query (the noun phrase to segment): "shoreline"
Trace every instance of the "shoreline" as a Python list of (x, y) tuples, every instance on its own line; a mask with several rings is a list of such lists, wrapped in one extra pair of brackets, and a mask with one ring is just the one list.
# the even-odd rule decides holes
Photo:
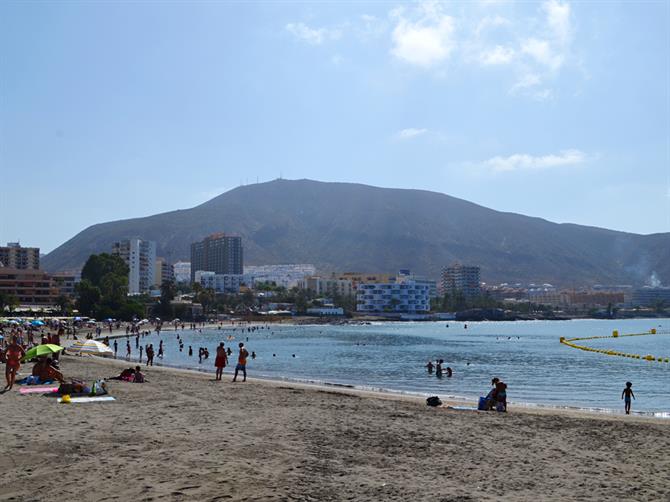
[[(356, 501), (459, 500), (533, 502), (540, 500), (666, 500), (670, 494), (666, 473), (670, 469), (668, 421), (651, 418), (523, 409), (511, 405), (507, 413), (467, 411), (428, 407), (422, 398), (343, 388), (249, 378), (246, 383), (231, 383), (229, 372), (220, 383), (209, 373), (158, 366), (145, 368), (146, 384), (108, 381), (111, 403), (59, 404), (56, 399), (37, 394), (20, 395), (17, 388), (0, 395), (4, 417), (0, 424), (4, 455), (0, 456), (1, 500), (68, 501), (126, 500), (281, 501), (352, 500)], [(129, 361), (65, 355), (60, 359), (65, 376), (89, 382), (118, 373)], [(54, 473), (69, 473), (69, 481), (54, 482)], [(30, 366), (23, 366), (22, 375), (30, 372)]]
[[(276, 387), (281, 386), (299, 389), (310, 389), (318, 391), (335, 391), (362, 397), (414, 402), (425, 405), (426, 398), (435, 393), (426, 393), (379, 388), (367, 389), (362, 386), (323, 381), (289, 378), (276, 378), (261, 376), (251, 376), (246, 379), (250, 382)], [(620, 411), (604, 408), (585, 408), (567, 405), (551, 405), (508, 401), (509, 413), (525, 413), (537, 415), (560, 415), (572, 417), (621, 419), (630, 420), (635, 418), (661, 424), (668, 424), (670, 419), (670, 412), (642, 412), (633, 410), (632, 415), (626, 415)], [(214, 370), (188, 368), (170, 365), (159, 362), (149, 368), (135, 360), (104, 358), (90, 355), (85, 356), (67, 355), (74, 358), (87, 357), (100, 364), (107, 364), (122, 368), (139, 364), (143, 371), (156, 369), (177, 374), (190, 375), (196, 377), (214, 376)], [(469, 398), (465, 396), (460, 397), (445, 395), (439, 396), (443, 403), (439, 408), (460, 407), (477, 407), (478, 397)], [(232, 366), (228, 366), (223, 373), (223, 377), (232, 377), (233, 373)], [(478, 409), (464, 410), (480, 414)], [(497, 414), (492, 411), (482, 413)]]

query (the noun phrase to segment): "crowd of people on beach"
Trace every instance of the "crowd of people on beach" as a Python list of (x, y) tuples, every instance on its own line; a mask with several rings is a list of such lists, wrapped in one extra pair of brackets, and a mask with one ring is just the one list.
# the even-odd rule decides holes
[[(5, 364), (6, 390), (13, 389), (23, 358), (29, 349), (38, 345), (52, 344), (59, 346), (63, 340), (80, 337), (101, 339), (105, 345), (113, 349), (115, 359), (119, 357), (119, 340), (125, 330), (125, 359), (131, 361), (135, 352), (137, 362), (153, 367), (155, 357), (164, 359), (166, 348), (161, 338), (164, 323), (157, 318), (151, 321), (145, 320), (125, 324), (112, 320), (102, 323), (95, 323), (85, 320), (48, 319), (42, 322), (32, 324), (28, 322), (20, 323), (0, 324), (0, 362)], [(22, 380), (29, 382), (65, 382), (59, 363), (60, 351), (33, 358), (34, 365), (29, 376)], [(480, 409), (507, 411), (507, 384), (497, 378), (492, 378), (490, 391), (480, 401)], [(205, 323), (183, 323), (176, 320), (170, 323), (174, 330), (179, 352), (185, 351), (184, 333), (187, 329), (201, 333), (204, 328), (223, 330), (224, 325), (221, 321), (212, 326)], [(228, 366), (233, 354), (231, 347), (221, 342), (215, 349), (216, 353), (214, 361), (215, 380), (222, 380), (223, 370)], [(256, 352), (249, 353), (243, 342), (239, 342), (237, 360), (232, 381), (236, 382), (241, 373), (242, 381), (246, 381), (248, 358), (256, 359)], [(270, 330), (270, 325), (250, 325), (245, 322), (230, 323), (232, 330), (227, 336), (228, 343), (235, 340), (236, 335), (253, 333), (260, 330)], [(454, 370), (445, 364), (444, 359), (439, 358), (434, 361), (428, 361), (425, 367), (429, 375), (434, 375), (438, 378), (453, 378)], [(630, 414), (632, 402), (635, 398), (631, 382), (627, 382), (621, 396), (626, 414)], [(137, 382), (145, 381), (138, 365), (123, 372), (121, 380), (131, 379)], [(202, 364), (209, 360), (210, 351), (206, 346), (198, 347), (198, 363)], [(152, 343), (141, 344), (143, 337), (151, 335), (153, 330), (159, 338), (157, 350)], [(188, 344), (188, 357), (194, 357), (194, 347)], [(134, 351), (131, 341), (134, 337)], [(103, 338), (103, 330), (108, 332)]]

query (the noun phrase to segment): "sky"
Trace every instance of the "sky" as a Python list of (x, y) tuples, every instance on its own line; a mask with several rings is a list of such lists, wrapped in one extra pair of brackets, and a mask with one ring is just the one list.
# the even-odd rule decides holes
[(643, 234), (670, 231), (670, 1), (523, 2), (476, 0), (464, 2), (131, 2), (0, 2), (0, 243), (13, 240), (48, 252), (92, 224), (192, 207), (237, 186), (280, 178), (354, 182), (386, 187), (427, 189), (452, 195), (498, 210)]

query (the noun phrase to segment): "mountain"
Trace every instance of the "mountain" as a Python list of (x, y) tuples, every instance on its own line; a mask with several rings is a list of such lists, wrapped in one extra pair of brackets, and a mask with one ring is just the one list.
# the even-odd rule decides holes
[(644, 284), (654, 272), (663, 283), (670, 284), (670, 233), (640, 235), (572, 224), (557, 224), (538, 218), (496, 211), (440, 193), (418, 190), (381, 188), (357, 184), (320, 182), (308, 180), (276, 180), (271, 182), (238, 187), (191, 209), (174, 211), (147, 217), (96, 224), (84, 230), (44, 257), (42, 264), (46, 270), (53, 271), (81, 267), (91, 253), (109, 252), (114, 241), (134, 237), (156, 241), (158, 255), (172, 260), (190, 260), (190, 243), (214, 232), (236, 233), (242, 235), (246, 264), (312, 263), (321, 271), (393, 272), (406, 267), (417, 273), (437, 278), (442, 267), (456, 261), (481, 266), (483, 282), (546, 282), (567, 287), (592, 284)]

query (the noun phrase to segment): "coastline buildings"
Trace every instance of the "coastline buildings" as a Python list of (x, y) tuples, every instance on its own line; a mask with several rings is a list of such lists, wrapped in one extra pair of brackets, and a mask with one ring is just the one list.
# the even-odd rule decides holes
[(18, 243), (10, 243), (6, 246), (0, 247), (0, 264), (5, 267), (23, 270), (39, 270), (40, 266), (40, 249), (31, 247), (23, 247)]
[(252, 287), (257, 283), (273, 283), (281, 287), (289, 289), (298, 285), (298, 282), (308, 276), (312, 276), (316, 274), (316, 267), (311, 264), (280, 264), (278, 265), (270, 265), (244, 266), (244, 280), (248, 287)]
[(174, 274), (172, 265), (168, 261), (167, 259), (161, 257), (157, 257), (155, 262), (154, 279), (154, 285), (158, 287), (162, 286), (163, 282), (174, 281)]
[(239, 274), (220, 274), (210, 271), (203, 271), (199, 270), (195, 272), (195, 283), (199, 283), (204, 289), (212, 289), (217, 293), (238, 294), (243, 281), (243, 276)]
[(189, 262), (179, 261), (172, 265), (174, 280), (178, 283), (189, 283), (191, 279), (191, 263)]
[(153, 241), (147, 241), (136, 238), (134, 239), (127, 239), (114, 243), (112, 249), (112, 254), (121, 257), (128, 266), (129, 270), (128, 290), (131, 295), (139, 294), (149, 292), (155, 282), (156, 243)]
[(411, 280), (399, 283), (370, 283), (360, 284), (357, 290), (357, 311), (363, 313), (406, 313), (410, 314), (421, 313), (426, 313), (430, 311), (429, 285), (418, 284)]
[(298, 282), (298, 287), (301, 289), (313, 291), (318, 296), (331, 296), (335, 295), (346, 296), (350, 296), (355, 292), (351, 281), (349, 280), (329, 278), (323, 278), (319, 276), (308, 276)]
[(240, 236), (232, 235), (227, 235), (223, 233), (215, 233), (198, 242), (191, 243), (191, 282), (195, 282), (195, 273), (198, 271), (211, 271), (217, 274), (226, 274), (243, 275), (243, 250)]
[(471, 298), (481, 295), (480, 278), (480, 267), (476, 266), (464, 266), (460, 264), (456, 264), (443, 268), (442, 275), (442, 289), (445, 294), (454, 295), (460, 293), (466, 298)]
[(22, 269), (6, 267), (0, 267), (0, 292), (12, 297), (16, 298), (20, 306), (28, 306), (32, 307), (43, 306), (54, 306), (59, 293), (58, 288), (54, 286), (53, 282), (50, 276), (44, 271), (31, 269)]
[(659, 305), (670, 306), (670, 287), (657, 286), (659, 287), (646, 286), (633, 290), (631, 305), (635, 307), (639, 306), (642, 307), (653, 307)]

